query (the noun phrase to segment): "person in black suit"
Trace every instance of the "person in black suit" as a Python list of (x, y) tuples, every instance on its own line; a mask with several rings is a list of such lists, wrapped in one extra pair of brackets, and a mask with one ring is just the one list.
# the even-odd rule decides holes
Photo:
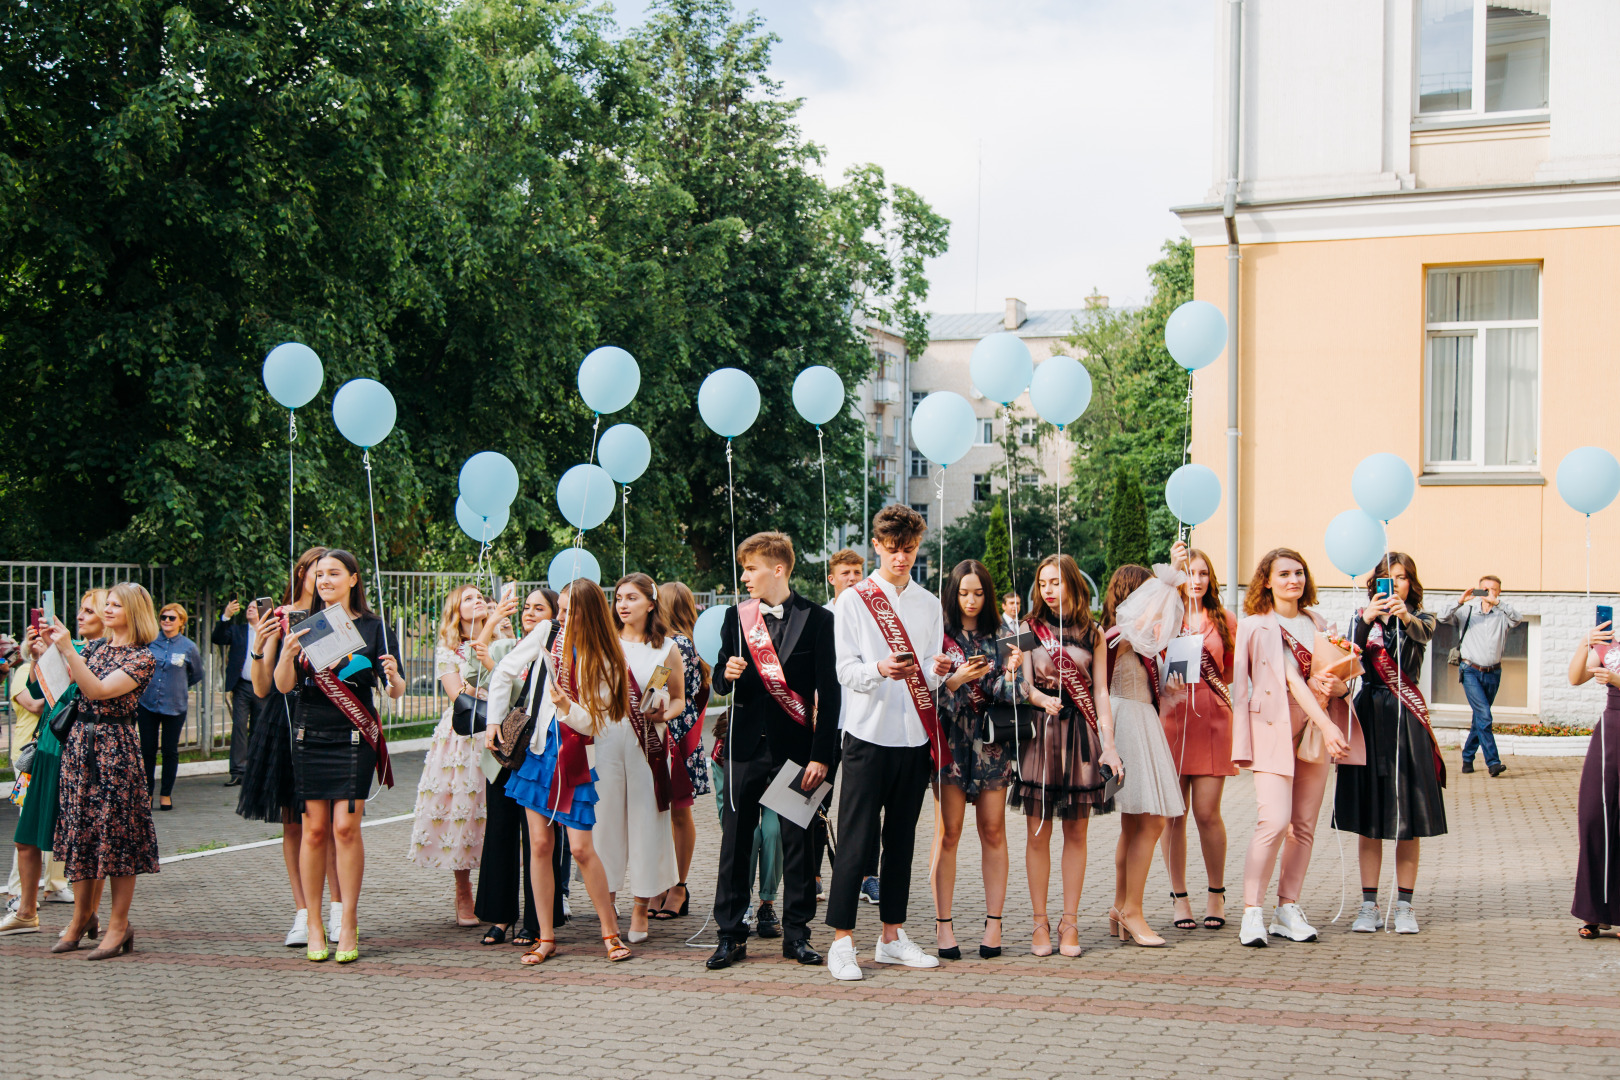
[(231, 696), (232, 716), (228, 778), (225, 787), (241, 784), (245, 772), (251, 729), (258, 724), (265, 700), (255, 694), (252, 682), (251, 665), (254, 648), (254, 626), (258, 622), (257, 602), (250, 602), (247, 608), (247, 623), (232, 621), (242, 605), (234, 599), (228, 603), (210, 636), (210, 643), (227, 651), (225, 671), (225, 691)]
[[(751, 535), (736, 552), (751, 599), (724, 615), (716, 674), (716, 693), (733, 693), (728, 736), (722, 757), (726, 794), (722, 812), (722, 841), (714, 910), (719, 936), (718, 946), (706, 963), (710, 969), (724, 968), (745, 957), (748, 932), (745, 917), (750, 899), (749, 850), (760, 813), (760, 797), (788, 760), (805, 765), (804, 788), (812, 790), (827, 778), (837, 759), (841, 691), (836, 668), (833, 613), (793, 591), (789, 583), (795, 559), (791, 538), (778, 532)], [(815, 915), (816, 895), (810, 831), (784, 818), (780, 821), (783, 856), (783, 956), (803, 964), (820, 964), (823, 957), (809, 946), (809, 924)], [(742, 639), (756, 609), (780, 664), (789, 700), (786, 705), (768, 689), (753, 647)]]

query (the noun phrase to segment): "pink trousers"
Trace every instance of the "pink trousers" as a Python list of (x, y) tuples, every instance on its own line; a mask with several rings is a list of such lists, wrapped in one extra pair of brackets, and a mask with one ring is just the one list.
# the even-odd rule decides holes
[(1258, 809), (1257, 826), (1246, 857), (1244, 875), (1244, 903), (1246, 907), (1262, 906), (1280, 848), (1282, 852), (1278, 891), (1279, 901), (1297, 901), (1311, 857), (1315, 826), (1323, 800), (1330, 767), (1328, 763), (1313, 764), (1295, 759), (1293, 777), (1257, 771), (1253, 773)]

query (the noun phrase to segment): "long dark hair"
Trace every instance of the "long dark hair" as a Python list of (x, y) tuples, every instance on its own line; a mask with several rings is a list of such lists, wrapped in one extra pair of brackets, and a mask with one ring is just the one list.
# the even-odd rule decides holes
[(611, 611), (600, 586), (586, 578), (578, 578), (567, 587), (570, 597), (568, 618), (564, 624), (563, 662), (575, 664), (574, 681), (580, 704), (591, 717), (594, 735), (611, 722), (630, 714), (627, 665)]
[(1152, 572), (1147, 568), (1137, 564), (1123, 564), (1115, 570), (1106, 589), (1101, 615), (1102, 626), (1105, 631), (1115, 626), (1117, 606), (1152, 576)]
[(310, 568), (327, 554), (327, 548), (320, 546), (314, 546), (307, 549), (296, 561), (292, 576), (284, 592), (282, 605), (290, 605), (296, 602), (302, 590), (302, 583)]
[[(354, 555), (343, 549), (328, 549), (321, 558), (331, 558), (340, 562), (347, 572), (356, 576), (356, 581), (351, 591), (349, 605), (355, 617), (376, 617), (367, 600), (364, 581), (358, 561)], [(327, 605), (317, 590), (312, 607), (312, 612), (321, 610)]]
[(1040, 574), (1049, 566), (1055, 566), (1058, 570), (1064, 598), (1078, 610), (1076, 616), (1066, 624), (1080, 632), (1082, 641), (1095, 642), (1098, 632), (1090, 611), (1091, 595), (1084, 578), (1071, 555), (1053, 555), (1044, 557), (1035, 570), (1028, 621), (1043, 619), (1056, 627), (1059, 621), (1059, 613), (1051, 610), (1046, 604), (1039, 587)]
[(1391, 552), (1373, 569), (1366, 582), (1366, 588), (1369, 599), (1375, 594), (1377, 578), (1390, 576), (1393, 565), (1402, 565), (1408, 579), (1409, 590), (1406, 602), (1410, 610), (1417, 611), (1422, 608), (1423, 588), (1418, 577), (1415, 561), (1407, 554), (1400, 552)]
[(998, 618), (994, 613), (995, 584), (988, 568), (978, 560), (968, 559), (956, 564), (948, 578), (941, 598), (944, 626), (947, 633), (955, 635), (961, 632), (963, 625), (963, 616), (960, 606), (959, 594), (962, 581), (968, 576), (976, 576), (984, 593), (984, 606), (977, 617), (979, 625), (975, 627), (982, 633), (987, 627), (983, 625), (988, 618), (990, 624), (989, 629), (994, 629)]
[(616, 582), (614, 589), (615, 602), (611, 605), (613, 624), (616, 629), (622, 631), (625, 627), (617, 612), (616, 597), (619, 588), (629, 585), (652, 603), (647, 618), (645, 632), (648, 644), (655, 649), (662, 647), (669, 632), (659, 600), (658, 587), (651, 577), (643, 573), (638, 572), (624, 576)]

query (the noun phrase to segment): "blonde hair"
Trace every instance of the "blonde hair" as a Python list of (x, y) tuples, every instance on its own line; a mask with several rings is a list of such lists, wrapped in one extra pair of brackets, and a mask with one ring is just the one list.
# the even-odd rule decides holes
[(463, 584), (452, 589), (447, 596), (442, 609), (440, 623), (437, 635), (438, 643), (453, 651), (465, 642), (461, 629), (460, 606), (468, 591), (478, 589), (474, 584)]
[(120, 582), (108, 590), (109, 597), (117, 599), (125, 614), (131, 645), (146, 646), (158, 638), (159, 630), (151, 596), (142, 585), (132, 582)]
[(171, 613), (176, 614), (179, 627), (179, 632), (183, 632), (189, 620), (189, 616), (185, 608), (180, 603), (170, 603), (163, 606), (158, 612), (159, 616)]
[(757, 557), (763, 560), (769, 565), (780, 564), (785, 565), (790, 576), (795, 566), (795, 554), (791, 538), (780, 532), (759, 532), (748, 537), (737, 547), (737, 556), (739, 563), (745, 562), (751, 557)]
[[(78, 608), (82, 609), (88, 605), (93, 617), (97, 623), (102, 625), (102, 632), (105, 633), (105, 626), (101, 611), (106, 599), (108, 590), (97, 588), (86, 591), (80, 598)], [(71, 628), (74, 635), (78, 634), (77, 613), (77, 608), (74, 614), (74, 621)]]

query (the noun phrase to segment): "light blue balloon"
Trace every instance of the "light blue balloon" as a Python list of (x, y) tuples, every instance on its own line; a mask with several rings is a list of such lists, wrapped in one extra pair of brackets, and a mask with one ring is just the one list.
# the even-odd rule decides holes
[(1204, 465), (1189, 463), (1177, 468), (1167, 480), (1165, 491), (1166, 504), (1179, 521), (1190, 526), (1197, 526), (1212, 517), (1220, 505), (1222, 491), (1220, 482), (1214, 471)]
[(717, 434), (727, 438), (739, 436), (748, 430), (757, 418), (760, 408), (760, 395), (757, 385), (747, 373), (739, 369), (728, 367), (718, 369), (706, 377), (699, 390), (698, 403), (700, 414), (706, 425)]
[(1602, 448), (1587, 446), (1572, 451), (1563, 458), (1557, 469), (1556, 482), (1560, 494), (1569, 506), (1581, 513), (1589, 515), (1605, 509), (1620, 493), (1620, 464), (1612, 453)]
[(322, 385), (324, 376), (323, 366), (317, 354), (307, 346), (296, 342), (286, 342), (275, 347), (267, 355), (263, 364), (262, 377), (267, 390), (278, 403), (291, 410), (302, 407), (315, 397)]
[(1062, 427), (1072, 423), (1084, 413), (1092, 397), (1092, 381), (1088, 371), (1078, 359), (1064, 355), (1053, 355), (1036, 367), (1029, 387), (1031, 403), (1038, 414), (1048, 422)]
[(568, 522), (580, 530), (593, 528), (605, 521), (615, 508), (617, 495), (613, 481), (605, 469), (596, 464), (579, 464), (566, 471), (557, 484), (557, 500), (560, 511)]
[(845, 390), (841, 377), (831, 368), (819, 365), (807, 368), (796, 377), (792, 390), (792, 398), (795, 408), (804, 419), (817, 426), (828, 423), (845, 407)]
[(346, 382), (334, 396), (332, 407), (334, 423), (342, 435), (353, 444), (368, 449), (381, 443), (393, 430), (397, 415), (396, 405), (392, 393), (378, 381), (361, 378)]
[(911, 418), (912, 438), (918, 449), (931, 461), (946, 466), (959, 460), (973, 444), (977, 419), (971, 405), (961, 395), (948, 391), (938, 391), (928, 395), (917, 406)]
[(459, 493), (470, 508), (480, 516), (494, 517), (497, 512), (504, 512), (510, 505), (519, 490), (519, 476), (515, 465), (503, 454), (492, 451), (483, 451), (472, 456), (464, 463), (459, 475)]
[(601, 575), (600, 566), (596, 558), (582, 548), (571, 547), (564, 549), (555, 556), (549, 565), (547, 574), (548, 584), (553, 591), (561, 592), (577, 579), (581, 578), (600, 585)]
[(1352, 509), (1339, 514), (1330, 522), (1323, 539), (1330, 560), (1341, 571), (1353, 577), (1367, 573), (1379, 563), (1387, 549), (1386, 535), (1383, 523), (1362, 509)]
[(1034, 370), (1033, 360), (1027, 344), (1018, 336), (1009, 332), (997, 332), (982, 339), (975, 345), (970, 358), (970, 374), (974, 387), (987, 398), (1008, 405), (1030, 386)]
[(632, 483), (644, 473), (650, 463), (651, 447), (648, 438), (639, 427), (629, 424), (620, 424), (609, 428), (601, 437), (598, 446), (598, 457), (603, 467), (612, 479), (622, 484)]
[(594, 350), (583, 359), (578, 372), (578, 387), (585, 404), (597, 414), (611, 414), (624, 408), (633, 400), (639, 389), (640, 375), (639, 366), (630, 352), (615, 346), (603, 346)]
[(455, 509), (457, 523), (464, 533), (472, 539), (484, 543), (491, 542), (504, 530), (509, 520), (509, 509), (503, 505), (497, 513), (486, 516), (480, 514), (469, 505), (464, 496), (457, 499)]
[(1207, 301), (1193, 300), (1180, 305), (1167, 320), (1164, 333), (1166, 347), (1177, 364), (1190, 372), (1203, 368), (1219, 357), (1226, 347), (1228, 332), (1226, 320), (1219, 309)]
[(1415, 490), (1415, 477), (1404, 459), (1393, 453), (1383, 452), (1369, 455), (1355, 469), (1352, 478), (1352, 494), (1359, 506), (1374, 517), (1386, 522), (1401, 514), (1410, 503)]
[(717, 604), (709, 607), (699, 614), (694, 627), (693, 643), (702, 658), (713, 667), (717, 664), (721, 648), (721, 633), (726, 612), (730, 609), (730, 605)]

